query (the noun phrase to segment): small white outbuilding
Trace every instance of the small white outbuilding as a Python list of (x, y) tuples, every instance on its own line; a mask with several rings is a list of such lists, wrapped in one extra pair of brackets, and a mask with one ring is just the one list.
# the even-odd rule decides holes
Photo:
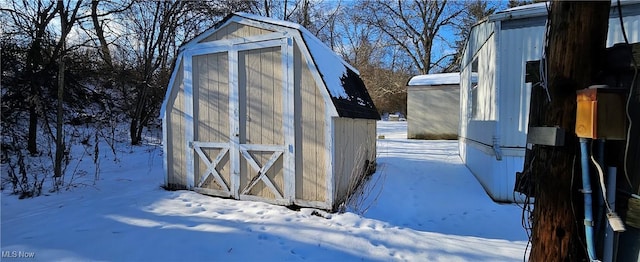
[(457, 139), (458, 137), (460, 102), (460, 72), (446, 73), (419, 75), (412, 77), (407, 84), (407, 112), (408, 138), (413, 139)]
[(166, 187), (172, 189), (187, 189), (210, 195), (260, 201), (283, 205), (295, 205), (335, 210), (352, 192), (358, 181), (375, 168), (376, 154), (376, 122), (380, 117), (356, 69), (349, 65), (300, 25), (244, 13), (234, 13), (210, 29), (181, 47), (162, 108), (165, 181)]
[[(525, 81), (525, 72), (527, 61), (541, 60), (547, 19), (547, 3), (539, 3), (512, 8), (498, 12), (472, 28), (462, 57), (460, 90), (461, 98), (459, 151), (462, 160), (476, 177), (493, 200), (500, 202), (511, 202), (524, 200), (524, 195), (514, 192), (516, 173), (522, 171), (527, 142), (529, 107), (532, 84)], [(638, 42), (640, 38), (640, 1), (621, 1), (624, 26), (629, 42)], [(609, 24), (607, 48), (624, 41), (616, 2), (612, 1)], [(472, 83), (473, 75), (477, 72), (477, 83)]]

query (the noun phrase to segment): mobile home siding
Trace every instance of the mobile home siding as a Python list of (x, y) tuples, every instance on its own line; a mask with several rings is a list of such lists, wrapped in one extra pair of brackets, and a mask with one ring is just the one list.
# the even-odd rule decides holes
[(544, 45), (543, 38), (545, 31), (544, 20), (534, 19), (530, 19), (526, 26), (511, 28), (508, 22), (502, 23), (499, 35), (499, 49), (497, 54), (500, 60), (498, 63), (501, 76), (497, 87), (499, 90), (499, 125), (500, 143), (502, 147), (523, 147), (526, 142), (526, 136), (528, 124), (528, 110), (531, 84), (524, 84), (525, 69), (525, 65), (527, 61), (539, 60), (542, 54), (542, 49)]
[[(493, 55), (496, 51), (496, 41), (495, 37), (492, 33), (489, 38), (484, 40), (485, 41), (477, 55), (473, 56), (470, 63), (463, 70), (460, 90), (461, 96), (461, 103), (465, 106), (461, 110), (461, 116), (460, 129), (461, 131), (460, 136), (466, 139), (470, 139), (486, 145), (492, 145), (494, 135), (492, 130), (482, 130), (479, 133), (475, 126), (493, 126), (495, 122), (497, 113), (495, 110), (496, 100), (495, 86), (497, 81), (495, 73), (496, 69), (495, 56)], [(473, 69), (474, 59), (477, 64), (477, 84), (471, 81)], [(473, 92), (476, 92), (474, 96)]]
[[(640, 4), (636, 3), (637, 4), (631, 5), (623, 6), (622, 13), (623, 14), (624, 30), (630, 43), (632, 43), (640, 41)], [(623, 43), (625, 40), (623, 34), (622, 28), (620, 24), (619, 16), (617, 8), (612, 8), (610, 12), (609, 29), (607, 41), (607, 46), (612, 46), (616, 43)]]
[[(513, 193), (516, 172), (522, 171), (528, 126), (529, 104), (532, 83), (524, 83), (526, 61), (541, 60), (545, 31), (546, 11), (532, 7), (525, 18), (512, 18), (510, 11), (499, 13), (473, 28), (463, 58), (461, 77), (461, 93), (460, 154), (462, 159), (493, 199), (497, 201), (517, 201), (523, 199), (521, 195)], [(624, 27), (630, 43), (640, 41), (640, 3), (623, 5), (623, 15)], [(616, 7), (610, 13), (607, 47), (624, 42)], [(479, 65), (478, 101), (474, 102), (470, 73), (473, 67), (473, 62), (477, 57)], [(492, 108), (481, 107), (479, 115), (474, 113), (474, 105), (480, 101)], [(495, 101), (484, 95), (497, 96)], [(482, 81), (493, 83), (487, 87)], [(491, 92), (483, 92), (483, 88), (489, 88)], [(496, 64), (494, 68), (483, 63)], [(496, 111), (496, 119), (491, 118)]]

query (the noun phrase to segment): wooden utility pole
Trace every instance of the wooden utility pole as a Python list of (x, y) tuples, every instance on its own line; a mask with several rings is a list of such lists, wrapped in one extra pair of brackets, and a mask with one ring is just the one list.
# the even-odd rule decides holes
[(581, 187), (580, 162), (578, 140), (574, 133), (576, 108), (576, 91), (593, 85), (603, 60), (607, 35), (610, 1), (589, 2), (553, 1), (551, 4), (549, 40), (547, 49), (548, 83), (549, 97), (543, 89), (533, 90), (530, 117), (530, 126), (557, 126), (567, 131), (564, 146), (534, 146), (532, 169), (536, 182), (534, 190), (535, 201), (533, 215), (532, 249), (530, 255), (530, 261), (581, 261), (588, 260), (584, 243), (584, 207), (583, 196), (580, 192)]

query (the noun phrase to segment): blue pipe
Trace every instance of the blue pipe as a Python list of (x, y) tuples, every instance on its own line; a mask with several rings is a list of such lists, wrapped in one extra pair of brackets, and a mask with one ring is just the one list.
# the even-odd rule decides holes
[(596, 261), (594, 240), (593, 235), (594, 235), (593, 226), (592, 196), (592, 192), (590, 183), (589, 166), (589, 152), (587, 147), (588, 139), (584, 138), (579, 138), (579, 141), (581, 149), (581, 159), (582, 179), (583, 187), (582, 192), (584, 195), (584, 206), (585, 216), (584, 220), (585, 230), (585, 235), (587, 247), (587, 250), (590, 261)]

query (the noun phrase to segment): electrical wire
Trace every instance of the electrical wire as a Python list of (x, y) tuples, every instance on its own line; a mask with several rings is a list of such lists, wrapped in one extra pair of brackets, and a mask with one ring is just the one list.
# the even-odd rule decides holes
[[(532, 225), (533, 217), (533, 205), (531, 202), (532, 197), (526, 193), (530, 193), (532, 192), (526, 189), (525, 198), (521, 206), (521, 204), (517, 202), (515, 204), (522, 210), (521, 215), (521, 225), (527, 235), (528, 240), (525, 249), (523, 253), (523, 261), (527, 261), (527, 253), (532, 243), (532, 235), (533, 223)], [(529, 179), (519, 182), (522, 184), (515, 185), (518, 187), (524, 183), (527, 188), (532, 185), (531, 176), (532, 176), (531, 171), (533, 168), (533, 164), (536, 158), (535, 159), (535, 155), (529, 162), (529, 168), (522, 173), (523, 180), (528, 174)], [(516, 198), (516, 192), (515, 190), (512, 192), (514, 201)]]
[(613, 213), (613, 212), (610, 206), (607, 198), (606, 187), (604, 181), (604, 173), (601, 166), (600, 165), (594, 158), (592, 148), (593, 148), (593, 144), (592, 142), (590, 152), (591, 150), (590, 159), (592, 163), (593, 163), (596, 168), (597, 172), (599, 176), (599, 184), (601, 188), (602, 192), (602, 196), (604, 200), (605, 205), (609, 213)]
[[(633, 191), (633, 185), (630, 179), (628, 169), (628, 152), (629, 150), (631, 137), (630, 137), (633, 124), (633, 121), (630, 114), (630, 103), (631, 99), (634, 94), (635, 83), (637, 79), (638, 71), (638, 67), (637, 62), (632, 54), (631, 58), (633, 63), (634, 73), (626, 103), (626, 116), (629, 122), (629, 126), (627, 130), (627, 134), (626, 139), (623, 165), (623, 169), (627, 182)], [(624, 25), (621, 7), (620, 0), (617, 0), (617, 6), (619, 18), (621, 29), (625, 42), (628, 47), (629, 43)], [(640, 194), (640, 186), (638, 189), (638, 194)]]
[(548, 102), (551, 102), (551, 96), (548, 87), (548, 74), (547, 67), (548, 69), (546, 54), (548, 49), (549, 43), (549, 38), (551, 23), (551, 19), (548, 18), (551, 16), (551, 8), (548, 2), (544, 2), (547, 10), (547, 17), (545, 27), (545, 32), (543, 41), (544, 43), (539, 67), (540, 77), (541, 84), (545, 91), (547, 98)]
[[(551, 8), (549, 2), (545, 3), (547, 14), (547, 18), (545, 26), (545, 32), (543, 40), (544, 44), (539, 65), (540, 82), (532, 86), (532, 89), (540, 85), (545, 91), (547, 102), (551, 102), (551, 96), (548, 87), (548, 68), (546, 55), (549, 45), (549, 40), (551, 21), (549, 18), (551, 15)], [(517, 205), (522, 209), (521, 220), (521, 224), (527, 235), (528, 240), (523, 255), (523, 261), (527, 261), (527, 253), (532, 245), (532, 234), (534, 217), (533, 214), (533, 204), (531, 201), (533, 197), (526, 195), (524, 202), (521, 206)], [(529, 169), (524, 171), (523, 173), (528, 173), (530, 177), (532, 176), (531, 171), (536, 158), (534, 156), (529, 163)], [(525, 183), (534, 183), (531, 178)], [(513, 194), (515, 200), (515, 190)], [(575, 155), (574, 157), (574, 166), (575, 164)], [(583, 245), (586, 253), (586, 247)]]

